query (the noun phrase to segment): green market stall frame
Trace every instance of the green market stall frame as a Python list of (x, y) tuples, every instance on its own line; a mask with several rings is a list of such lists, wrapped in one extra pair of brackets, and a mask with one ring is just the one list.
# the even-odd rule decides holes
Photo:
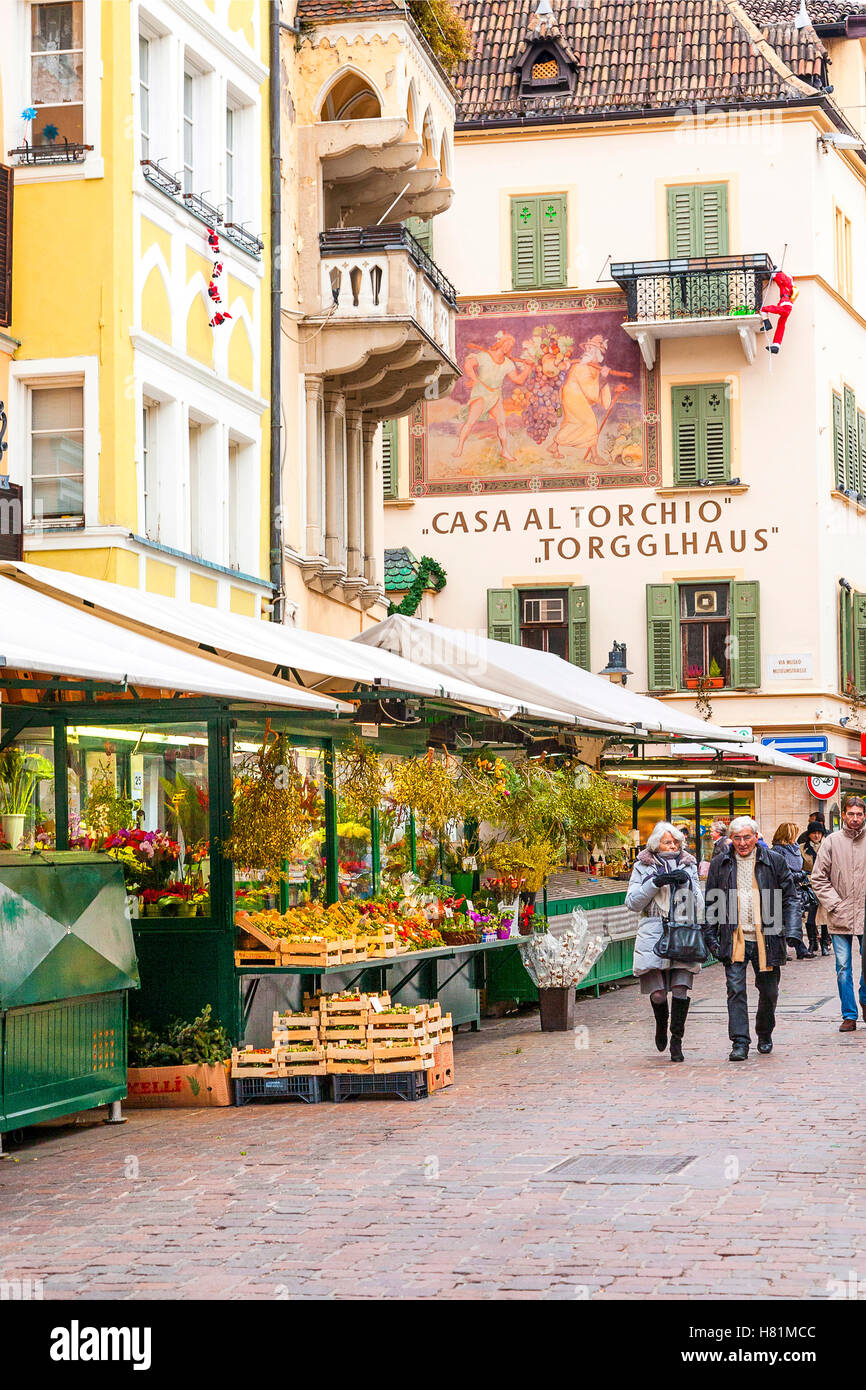
[(119, 1120), (119, 1103), (126, 1095), (127, 991), (138, 987), (139, 979), (122, 870), (112, 858), (101, 854), (53, 851), (39, 854), (0, 852), (0, 1135), (41, 1121), (108, 1104), (114, 1120)]

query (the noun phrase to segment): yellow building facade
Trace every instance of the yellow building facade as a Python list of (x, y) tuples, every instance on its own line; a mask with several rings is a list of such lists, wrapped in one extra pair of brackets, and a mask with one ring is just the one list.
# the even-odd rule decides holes
[(0, 346), (9, 360), (0, 395), (8, 414), (7, 474), (23, 488), (25, 557), (33, 562), (258, 617), (269, 609), (270, 281), (268, 150), (268, 5), (266, 0), (70, 0), (66, 3), (11, 0), (0, 11), (4, 163), (14, 169), (14, 267), (11, 317)]

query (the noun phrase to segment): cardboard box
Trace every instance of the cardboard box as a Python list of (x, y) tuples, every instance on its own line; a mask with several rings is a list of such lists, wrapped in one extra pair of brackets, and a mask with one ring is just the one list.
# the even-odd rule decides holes
[(128, 1093), (125, 1106), (135, 1108), (193, 1107), (198, 1108), (232, 1105), (232, 1098), (228, 1063), (213, 1065), (181, 1065), (169, 1067), (128, 1068)]

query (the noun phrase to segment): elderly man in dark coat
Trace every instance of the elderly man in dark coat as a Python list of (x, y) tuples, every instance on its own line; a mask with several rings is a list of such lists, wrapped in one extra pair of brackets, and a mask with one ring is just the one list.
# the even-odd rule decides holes
[(746, 983), (748, 963), (752, 963), (759, 997), (756, 1019), (759, 1053), (771, 1053), (782, 964), (787, 960), (787, 941), (800, 926), (800, 899), (792, 873), (783, 859), (759, 840), (758, 824), (750, 817), (738, 817), (729, 824), (729, 846), (711, 861), (705, 892), (706, 919), (705, 938), (710, 951), (725, 964), (731, 1061), (746, 1061), (751, 1043)]

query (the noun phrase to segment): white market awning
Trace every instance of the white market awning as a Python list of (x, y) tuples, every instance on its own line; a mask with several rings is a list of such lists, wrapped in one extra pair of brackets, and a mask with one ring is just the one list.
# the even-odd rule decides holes
[(206, 649), (261, 676), (281, 678), (287, 670), (299, 684), (286, 688), (315, 687), (321, 694), (350, 694), (356, 686), (423, 696), (454, 702), (505, 720), (521, 715), (547, 722), (574, 725), (573, 714), (527, 692), (522, 695), (475, 682), (470, 676), (462, 677), (419, 666), (387, 651), (371, 650), (346, 639), (308, 632), (288, 625), (270, 623), (199, 605), (157, 596), (142, 591), (26, 563), (10, 562), (0, 565), (0, 572), (22, 587), (51, 596), (74, 610), (96, 612), (101, 618), (121, 628)]
[(126, 686), (135, 686), (330, 713), (343, 712), (349, 708), (341, 702), (228, 666), (225, 662), (196, 655), (103, 619), (93, 613), (73, 608), (0, 572), (0, 686), (4, 669)]
[(353, 641), (385, 648), (444, 675), (477, 678), (518, 698), (541, 700), (574, 717), (581, 726), (617, 732), (664, 734), (709, 742), (740, 743), (733, 732), (680, 712), (654, 698), (633, 693), (552, 654), (504, 643), (470, 632), (394, 615), (357, 636)]

